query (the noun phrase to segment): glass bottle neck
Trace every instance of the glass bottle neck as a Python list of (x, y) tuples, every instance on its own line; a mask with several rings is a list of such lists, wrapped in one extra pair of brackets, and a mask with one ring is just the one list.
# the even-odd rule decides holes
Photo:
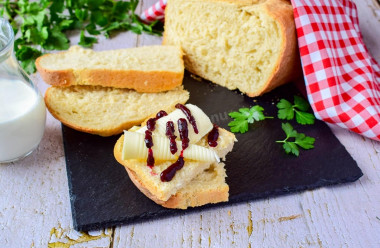
[(14, 33), (12, 27), (9, 22), (5, 19), (4, 18), (0, 18), (0, 63), (12, 57), (13, 51), (14, 37)]
[(33, 88), (37, 92), (39, 92), (29, 77), (21, 68), (14, 54), (13, 47), (14, 49), (14, 33), (12, 27), (8, 21), (4, 18), (0, 18), (0, 81), (19, 81), (24, 83), (28, 85)]

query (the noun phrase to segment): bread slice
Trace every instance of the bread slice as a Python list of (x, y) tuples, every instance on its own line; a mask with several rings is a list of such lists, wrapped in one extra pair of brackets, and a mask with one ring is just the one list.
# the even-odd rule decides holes
[(133, 90), (94, 86), (84, 86), (56, 87), (54, 86), (47, 89), (45, 96), (45, 103), (48, 109), (53, 116), (64, 124), (79, 131), (105, 136), (109, 136), (121, 133), (124, 130), (139, 124), (147, 118), (161, 110), (169, 112), (174, 110), (177, 103), (185, 103), (189, 98), (189, 92), (184, 90), (182, 86), (170, 91), (155, 93), (139, 93)]
[[(128, 173), (130, 178), (140, 191), (156, 203), (168, 208), (176, 208), (185, 209), (188, 207), (194, 207), (204, 205), (210, 203), (214, 203), (228, 201), (228, 195), (229, 188), (225, 181), (226, 174), (223, 163), (204, 163), (193, 161), (186, 161), (184, 167), (178, 171), (172, 181), (168, 182), (160, 182), (160, 173), (174, 162), (173, 161), (157, 162), (152, 170), (146, 165), (146, 161), (132, 160), (121, 160), (124, 136), (121, 136), (114, 147), (114, 155), (117, 161), (125, 167)], [(226, 130), (219, 128), (220, 135), (216, 149), (219, 156), (225, 157), (227, 153), (231, 151), (236, 140), (234, 135)], [(202, 145), (206, 143), (204, 138), (196, 144)]]
[(166, 201), (161, 201), (148, 191), (147, 189), (139, 179), (135, 172), (126, 167), (126, 170), (130, 178), (140, 191), (155, 202), (160, 205), (167, 208), (186, 209), (189, 207), (195, 207), (213, 203), (225, 202), (228, 201), (229, 195), (229, 186), (225, 183), (226, 173), (223, 163), (212, 163), (209, 168), (203, 171), (185, 186), (179, 190)]
[(182, 84), (184, 73), (184, 68), (181, 49), (177, 46), (150, 46), (116, 50), (112, 50), (96, 52), (89, 49), (84, 49), (78, 46), (73, 46), (67, 51), (54, 54), (47, 54), (40, 57), (36, 60), (36, 66), (41, 76), (46, 83), (56, 86), (85, 85), (95, 85), (109, 87), (134, 89), (139, 92), (158, 92), (170, 90)]
[(301, 69), (299, 59), (292, 5), (289, 1), (283, 0), (168, 0), (165, 12), (165, 28), (163, 44), (181, 46), (184, 52), (185, 68), (191, 72), (215, 83), (232, 90), (237, 89), (251, 97), (260, 95), (271, 90), (276, 87), (300, 76)]

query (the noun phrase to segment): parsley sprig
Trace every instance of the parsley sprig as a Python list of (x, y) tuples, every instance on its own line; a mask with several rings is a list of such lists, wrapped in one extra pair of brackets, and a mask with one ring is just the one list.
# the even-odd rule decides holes
[(307, 150), (308, 149), (314, 148), (314, 146), (315, 138), (307, 136), (306, 135), (302, 133), (298, 133), (297, 131), (293, 129), (292, 125), (288, 123), (282, 123), (282, 128), (286, 135), (286, 137), (284, 140), (276, 141), (278, 143), (283, 143), (283, 147), (285, 151), (287, 154), (291, 153), (295, 155), (295, 156), (299, 156), (299, 147), (300, 147)]
[[(278, 118), (292, 120), (296, 115), (296, 121), (301, 124), (314, 124), (315, 118), (313, 114), (305, 112), (309, 110), (310, 106), (306, 100), (298, 96), (294, 96), (294, 105), (285, 99), (281, 99), (277, 105), (278, 111)], [(287, 154), (292, 154), (299, 157), (300, 152), (300, 148), (307, 150), (315, 147), (314, 146), (315, 138), (307, 136), (303, 133), (298, 133), (290, 123), (282, 123), (282, 128), (286, 135), (286, 138), (282, 140), (278, 140), (275, 142), (281, 144)], [(247, 132), (249, 128), (249, 124), (269, 118), (274, 118), (269, 116), (265, 116), (263, 112), (264, 110), (262, 106), (256, 105), (250, 108), (240, 108), (238, 112), (232, 112), (228, 115), (235, 119), (228, 123), (231, 131), (236, 133), (238, 132), (243, 133)]]
[(232, 133), (233, 132), (237, 132), (244, 133), (248, 131), (248, 124), (252, 124), (256, 121), (260, 121), (269, 118), (274, 118), (269, 116), (265, 116), (263, 112), (264, 108), (259, 105), (255, 105), (250, 108), (241, 108), (240, 107), (239, 112), (233, 112), (229, 113), (230, 118), (231, 117), (235, 119), (229, 123), (228, 124), (231, 128)]
[(310, 124), (314, 124), (315, 120), (315, 116), (311, 113), (307, 112), (310, 108), (309, 104), (306, 100), (299, 96), (294, 96), (294, 104), (285, 99), (281, 99), (279, 103), (276, 105), (279, 110), (278, 111), (278, 117), (279, 119), (290, 120), (294, 119), (294, 115), (296, 117), (296, 121), (300, 124), (305, 125)]
[(13, 1), (7, 0), (5, 1), (0, 1), (0, 16), (8, 19), (12, 26), (16, 35), (15, 46), (16, 58), (20, 61), (21, 65), (27, 73), (32, 73), (36, 70), (34, 63), (36, 58), (43, 54), (43, 52), (51, 50), (65, 50), (69, 48), (70, 43), (67, 31), (74, 30), (80, 31), (80, 40), (78, 44), (85, 47), (90, 47), (98, 41), (97, 35), (102, 35), (108, 38), (116, 31), (125, 31), (129, 30), (137, 34), (145, 33), (157, 35), (161, 35), (163, 29), (162, 24), (157, 21), (150, 24), (143, 23), (135, 12), (138, 4), (138, 0), (123, 1), (109, 0), (81, 0), (77, 1), (69, 0), (44, 0), (32, 2), (28, 0), (23, 0)]

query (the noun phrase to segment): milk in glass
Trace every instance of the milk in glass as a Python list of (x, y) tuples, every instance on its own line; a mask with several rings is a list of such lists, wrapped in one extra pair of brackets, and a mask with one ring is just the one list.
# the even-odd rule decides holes
[(46, 116), (45, 105), (43, 99), (36, 86), (25, 72), (21, 68), (18, 63), (13, 52), (14, 40), (14, 34), (11, 25), (4, 19), (0, 17), (0, 163), (15, 161), (28, 155), (37, 147), (41, 140), (44, 132)]

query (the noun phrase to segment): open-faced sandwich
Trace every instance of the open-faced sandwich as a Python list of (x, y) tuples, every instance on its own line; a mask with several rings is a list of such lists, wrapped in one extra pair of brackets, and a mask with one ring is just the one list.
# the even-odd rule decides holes
[(114, 147), (114, 155), (118, 162), (125, 167), (130, 178), (142, 193), (158, 204), (168, 208), (178, 208), (183, 209), (214, 203), (228, 201), (229, 187), (225, 181), (226, 175), (224, 163), (220, 162), (232, 149), (236, 138), (232, 133), (211, 123), (209, 117), (197, 106), (190, 104), (176, 104), (176, 110), (168, 114), (163, 111), (158, 112), (156, 116), (147, 120), (145, 124), (140, 127), (134, 127), (121, 136)]

